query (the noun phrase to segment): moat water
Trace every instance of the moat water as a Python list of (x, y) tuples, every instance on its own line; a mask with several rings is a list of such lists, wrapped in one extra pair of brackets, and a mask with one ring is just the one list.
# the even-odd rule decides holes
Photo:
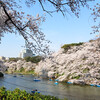
[(3, 86), (5, 86), (7, 89), (12, 90), (16, 88), (24, 89), (25, 90), (30, 93), (31, 93), (32, 88), (33, 89), (36, 89), (42, 93), (40, 94), (49, 95), (55, 96), (62, 99), (67, 98), (69, 100), (100, 100), (100, 87), (87, 86), (83, 86), (75, 85), (65, 83), (61, 83), (57, 82), (60, 84), (56, 85), (53, 83), (56, 81), (51, 81), (44, 79), (42, 79), (38, 78), (42, 81), (34, 82), (36, 81), (32, 81), (36, 78), (37, 80), (37, 77), (36, 77), (32, 75), (17, 75), (15, 76), (11, 74), (9, 75), (10, 74), (5, 74), (3, 78), (0, 78), (0, 87)]

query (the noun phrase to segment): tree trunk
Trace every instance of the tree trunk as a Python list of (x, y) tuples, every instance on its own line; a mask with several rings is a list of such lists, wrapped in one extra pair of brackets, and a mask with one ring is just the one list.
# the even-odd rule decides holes
[(0, 77), (3, 77), (4, 75), (1, 71), (0, 73)]

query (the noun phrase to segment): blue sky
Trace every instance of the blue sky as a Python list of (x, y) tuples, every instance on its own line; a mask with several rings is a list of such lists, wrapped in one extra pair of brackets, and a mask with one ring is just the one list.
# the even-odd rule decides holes
[[(71, 13), (70, 14), (72, 15), (66, 14), (66, 17), (65, 17), (60, 13), (53, 13), (52, 15), (53, 17), (49, 16), (51, 15), (46, 14), (46, 21), (42, 23), (40, 27), (41, 27), (42, 32), (44, 32), (46, 36), (46, 39), (50, 40), (52, 43), (50, 47), (51, 49), (55, 51), (59, 50), (62, 45), (64, 44), (80, 42), (86, 42), (90, 40), (95, 38), (95, 35), (91, 35), (90, 33), (92, 32), (91, 26), (94, 24), (92, 19), (91, 12), (86, 8), (82, 8), (80, 14), (80, 18), (78, 18)], [(24, 48), (20, 46), (24, 46), (24, 40), (21, 36), (12, 34), (6, 34), (2, 39), (0, 46), (0, 56), (11, 57), (18, 57), (20, 52), (20, 51)], [(32, 13), (30, 14), (37, 15), (35, 14), (40, 13), (41, 16), (43, 13), (42, 9), (40, 9), (40, 7), (35, 6), (32, 8), (28, 8), (24, 7), (25, 12)]]

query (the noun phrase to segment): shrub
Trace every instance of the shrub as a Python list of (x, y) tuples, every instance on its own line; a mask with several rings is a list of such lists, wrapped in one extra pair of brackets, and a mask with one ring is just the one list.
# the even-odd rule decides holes
[(22, 67), (21, 66), (20, 72), (23, 72), (25, 69)]
[(91, 39), (91, 40), (88, 41), (91, 42), (96, 41), (94, 40)]
[(79, 65), (79, 67), (82, 67), (82, 65)]
[(88, 65), (90, 66), (94, 65), (94, 61), (93, 63), (89, 63)]
[(79, 79), (80, 77), (80, 75), (76, 76), (73, 76), (72, 79)]
[[(48, 95), (44, 95), (36, 93), (34, 95), (26, 92), (25, 90), (21, 90), (17, 88), (16, 89), (12, 91), (6, 90), (6, 88), (5, 87), (1, 87), (0, 90), (0, 100), (61, 100), (53, 96)], [(67, 100), (67, 99), (66, 98), (66, 100)]]
[(18, 62), (16, 61), (23, 59), (21, 58), (9, 58), (9, 61), (11, 61)]
[(66, 44), (61, 47), (62, 48), (66, 51), (72, 47), (73, 46), (78, 46), (83, 44), (83, 42), (80, 42), (78, 43)]
[(86, 57), (85, 57), (81, 60), (86, 60), (88, 58)]
[(85, 68), (83, 71), (83, 73), (85, 73), (89, 72), (89, 68)]

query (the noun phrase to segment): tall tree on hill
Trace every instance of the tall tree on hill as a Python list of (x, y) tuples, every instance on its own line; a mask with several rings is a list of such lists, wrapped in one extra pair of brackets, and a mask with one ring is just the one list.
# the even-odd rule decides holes
[[(44, 33), (42, 33), (39, 27), (40, 23), (44, 21), (46, 19), (42, 16), (37, 15), (36, 18), (29, 14), (25, 15), (25, 12), (24, 12), (20, 10), (17, 10), (21, 8), (21, 5), (17, 2), (21, 2), (21, 0), (0, 0), (0, 41), (2, 36), (3, 37), (5, 33), (12, 33), (19, 34), (24, 38), (27, 43), (29, 48), (32, 49), (34, 49), (34, 53), (43, 53), (47, 54), (50, 53), (49, 48), (48, 49), (49, 45), (48, 46), (49, 41), (45, 40), (45, 36)], [(41, 6), (42, 10), (50, 14), (54, 12), (61, 12), (63, 15), (70, 10), (73, 13), (78, 17), (81, 6), (87, 6), (88, 8), (87, 0), (24, 0), (25, 3), (27, 7), (29, 7), (33, 6), (37, 1)], [(50, 4), (52, 9), (46, 9), (46, 6)]]

